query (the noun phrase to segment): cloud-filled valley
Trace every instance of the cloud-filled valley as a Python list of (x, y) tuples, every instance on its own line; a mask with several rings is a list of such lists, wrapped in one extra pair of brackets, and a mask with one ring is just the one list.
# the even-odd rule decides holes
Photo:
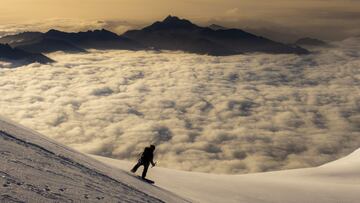
[(360, 147), (360, 39), (353, 38), (338, 43), (336, 48), (317, 51), (309, 55), (280, 55), (256, 54), (218, 57), (172, 52), (90, 51), (89, 53), (77, 54), (56, 53), (48, 55), (58, 63), (47, 65), (34, 64), (14, 69), (9, 68), (10, 64), (0, 63), (0, 110), (1, 114), (74, 148), (83, 152), (123, 159), (136, 159), (144, 146), (153, 143), (157, 145), (156, 158), (161, 166), (186, 170), (220, 173), (243, 173), (316, 166), (343, 156)]

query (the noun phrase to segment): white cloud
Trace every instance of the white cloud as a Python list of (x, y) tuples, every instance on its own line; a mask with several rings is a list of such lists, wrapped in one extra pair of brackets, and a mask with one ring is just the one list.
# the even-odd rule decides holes
[(219, 173), (235, 173), (252, 172), (314, 166), (333, 160), (350, 152), (360, 146), (360, 75), (359, 40), (353, 39), (338, 44), (339, 47), (305, 56), (256, 54), (225, 57), (214, 57), (172, 52), (157, 53), (153, 52), (105, 51), (92, 51), (86, 54), (70, 54), (56, 53), (49, 56), (59, 62), (52, 65), (43, 65), (35, 64), (15, 69), (0, 69), (0, 110), (2, 114), (61, 142), (84, 152), (125, 159), (136, 159), (143, 147), (151, 143), (157, 143), (156, 158), (161, 166), (189, 170)]

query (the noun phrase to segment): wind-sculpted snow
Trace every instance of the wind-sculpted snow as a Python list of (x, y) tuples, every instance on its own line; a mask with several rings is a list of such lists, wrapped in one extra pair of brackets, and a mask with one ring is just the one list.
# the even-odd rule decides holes
[(325, 49), (307, 56), (257, 54), (226, 57), (214, 57), (172, 52), (162, 52), (94, 51), (84, 54), (68, 54), (56, 53), (49, 56), (58, 62), (51, 65), (41, 65), (35, 64), (15, 69), (1, 69), (0, 74), (0, 112), (4, 115), (63, 143), (84, 152), (122, 159), (136, 159), (144, 146), (153, 143), (157, 145), (156, 158), (161, 166), (186, 170), (220, 173), (242, 173), (314, 166), (336, 159), (360, 147), (360, 39), (350, 39), (337, 44), (337, 48)]

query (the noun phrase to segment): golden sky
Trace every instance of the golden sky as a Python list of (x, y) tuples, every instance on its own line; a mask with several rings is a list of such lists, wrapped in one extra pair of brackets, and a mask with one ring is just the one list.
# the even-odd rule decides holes
[(172, 1), (166, 0), (73, 0), (1, 0), (1, 18), (16, 19), (27, 19), (31, 18), (35, 19), (48, 18), (89, 18), (118, 19), (116, 18), (142, 20), (150, 18), (157, 18), (170, 13), (174, 14), (200, 18), (209, 18), (219, 16), (223, 14), (230, 14), (232, 10), (237, 9), (238, 13), (233, 13), (239, 16), (264, 17), (264, 16), (276, 18), (280, 16), (290, 16), (299, 17), (308, 15), (308, 12), (331, 12), (338, 13), (360, 12), (360, 2), (357, 0), (264, 0), (257, 1), (251, 0), (174, 0)]
[(0, 15), (0, 23), (21, 23), (29, 21), (38, 21), (52, 19), (104, 20), (118, 20), (137, 23), (141, 22), (145, 24), (163, 18), (169, 14), (180, 16), (184, 18), (188, 18), (198, 23), (216, 22), (224, 24), (228, 26), (245, 27), (295, 27), (319, 31), (321, 29), (325, 29), (327, 33), (332, 28), (342, 28), (347, 30), (345, 32), (353, 34), (357, 32), (354, 28), (360, 21), (360, 0), (244, 0), (145, 0), (1, 0)]

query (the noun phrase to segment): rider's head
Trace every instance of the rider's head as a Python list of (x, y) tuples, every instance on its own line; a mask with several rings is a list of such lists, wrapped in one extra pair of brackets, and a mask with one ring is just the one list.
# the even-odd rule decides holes
[(155, 149), (155, 145), (150, 145), (150, 148), (153, 152)]

